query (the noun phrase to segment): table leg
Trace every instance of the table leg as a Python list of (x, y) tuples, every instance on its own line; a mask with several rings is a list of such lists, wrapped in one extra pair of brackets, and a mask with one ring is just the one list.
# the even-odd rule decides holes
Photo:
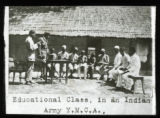
[(65, 82), (67, 85), (68, 81), (68, 62), (66, 65), (66, 75)]
[(17, 72), (13, 71), (13, 84), (15, 79), (15, 73)]
[(47, 65), (47, 61), (46, 64), (46, 68), (45, 79), (45, 83), (47, 83), (47, 70), (48, 72)]
[(60, 74), (59, 78), (59, 82), (61, 82), (62, 72), (63, 66), (64, 65), (60, 63), (60, 73), (58, 74)]
[(20, 80), (20, 84), (21, 82), (22, 76), (22, 72), (20, 72), (19, 78)]
[[(54, 72), (52, 73), (53, 70), (52, 70), (53, 69), (53, 63), (51, 63), (51, 69), (49, 74), (50, 74), (50, 77), (51, 77), (51, 84), (53, 84), (53, 75), (54, 75)], [(53, 75), (52, 74), (53, 74)]]
[(144, 77), (141, 81), (143, 94), (145, 94), (144, 85)]
[(136, 80), (134, 80), (134, 89), (133, 94), (135, 94), (136, 87), (135, 83), (136, 85)]

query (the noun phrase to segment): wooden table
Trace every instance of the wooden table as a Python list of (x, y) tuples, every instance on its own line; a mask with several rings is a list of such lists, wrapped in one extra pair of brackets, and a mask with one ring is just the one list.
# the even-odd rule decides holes
[(61, 79), (62, 68), (63, 64), (66, 64), (66, 73), (65, 82), (67, 85), (68, 81), (68, 66), (70, 62), (69, 60), (47, 60), (46, 65), (46, 73), (45, 77), (46, 75), (45, 81), (47, 84), (47, 75), (48, 67), (47, 66), (50, 62), (51, 64), (51, 68), (53, 68), (53, 63), (59, 63), (60, 65), (60, 77)]

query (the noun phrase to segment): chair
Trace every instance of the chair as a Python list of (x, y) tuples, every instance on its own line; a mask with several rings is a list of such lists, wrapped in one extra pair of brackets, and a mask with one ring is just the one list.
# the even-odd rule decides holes
[(9, 63), (9, 65), (12, 64), (12, 66), (9, 66), (9, 73), (12, 72), (13, 72), (13, 84), (15, 79), (15, 74), (16, 72), (20, 73), (19, 80), (20, 78), (20, 84), (21, 82), (22, 76), (22, 72), (26, 72), (26, 67), (27, 65), (25, 61), (11, 60), (10, 58)]
[(128, 75), (129, 78), (133, 79), (134, 83), (133, 85), (134, 89), (133, 93), (135, 94), (135, 84), (137, 80), (141, 80), (142, 88), (143, 94), (145, 94), (144, 87), (144, 78), (145, 77), (137, 76)]

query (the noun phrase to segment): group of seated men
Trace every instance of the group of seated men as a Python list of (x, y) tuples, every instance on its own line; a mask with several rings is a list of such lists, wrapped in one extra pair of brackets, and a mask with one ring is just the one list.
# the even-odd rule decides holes
[[(97, 57), (93, 54), (92, 54), (88, 56), (86, 55), (84, 50), (83, 49), (79, 55), (78, 52), (78, 47), (74, 47), (74, 48), (71, 53), (67, 53), (67, 47), (66, 45), (62, 45), (61, 50), (57, 55), (54, 48), (51, 48), (48, 52), (48, 43), (47, 39), (49, 38), (49, 33), (44, 33), (43, 37), (39, 37), (40, 41), (36, 43), (33, 41), (35, 37), (36, 36), (35, 31), (31, 30), (29, 33), (29, 35), (25, 40), (27, 51), (28, 68), (27, 73), (26, 84), (30, 84), (35, 82), (32, 81), (32, 73), (34, 68), (35, 56), (35, 49), (39, 49), (40, 56), (39, 57), (43, 60), (42, 75), (44, 74), (45, 75), (46, 68), (45, 67), (46, 60), (54, 60), (58, 59), (69, 60), (70, 62), (68, 68), (70, 72), (70, 73), (69, 77), (72, 78), (74, 73), (78, 70), (78, 76), (80, 79), (82, 78), (81, 73), (83, 67), (83, 71), (84, 79), (86, 79), (88, 74), (89, 76), (90, 74), (90, 78), (93, 78), (93, 71), (94, 71), (98, 72), (100, 76), (99, 75), (98, 79), (104, 78), (104, 74), (108, 76), (106, 80), (104, 80), (108, 82), (111, 81), (115, 82), (117, 88), (118, 87), (123, 87), (127, 89), (131, 90), (134, 81), (127, 76), (130, 75), (138, 76), (139, 74), (140, 69), (141, 65), (139, 57), (136, 53), (135, 47), (131, 47), (129, 50), (129, 54), (126, 53), (124, 48), (123, 47), (115, 46), (114, 49), (116, 54), (114, 60), (113, 66), (110, 70), (109, 65), (109, 61), (110, 61), (109, 57), (106, 53), (105, 49), (102, 48), (100, 52)], [(53, 74), (58, 79), (60, 74), (64, 77), (66, 73), (66, 64), (65, 64), (61, 67), (59, 63), (51, 63), (53, 64), (52, 66), (50, 62), (47, 66), (50, 72), (50, 74)]]

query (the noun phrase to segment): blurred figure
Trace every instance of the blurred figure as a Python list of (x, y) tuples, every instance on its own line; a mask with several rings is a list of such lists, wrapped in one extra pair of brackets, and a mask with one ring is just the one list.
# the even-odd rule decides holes
[(71, 74), (70, 74), (69, 78), (73, 78), (73, 73), (77, 71), (78, 67), (78, 62), (77, 64), (79, 56), (77, 53), (78, 53), (78, 48), (76, 47), (74, 47), (74, 49), (72, 53), (70, 54), (69, 59), (71, 62), (70, 64), (69, 62), (69, 69)]
[[(14, 68), (16, 64), (15, 61), (16, 60), (14, 55), (10, 56), (9, 57), (9, 78), (10, 76), (10, 70)], [(13, 73), (13, 78), (15, 78), (15, 73)]]
[(15, 55), (13, 55), (9, 57), (9, 68), (11, 68), (15, 67)]
[(124, 69), (128, 68), (130, 61), (130, 56), (125, 52), (125, 48), (123, 46), (121, 49), (120, 47), (120, 52), (122, 56), (120, 68), (119, 66), (120, 71), (121, 70), (126, 70)]
[(93, 79), (93, 74), (95, 66), (96, 60), (96, 58), (94, 54), (92, 53), (90, 57), (88, 59), (88, 70), (89, 78), (92, 79)]
[(116, 54), (115, 58), (114, 59), (114, 64), (113, 68), (109, 71), (109, 77), (108, 78), (111, 82), (111, 80), (115, 80), (117, 76), (113, 76), (117, 74), (114, 73), (117, 73), (117, 70), (121, 64), (122, 60), (122, 56), (120, 52), (120, 47), (119, 46), (115, 46), (114, 49), (114, 50)]
[[(58, 59), (63, 60), (68, 60), (69, 58), (69, 53), (66, 51), (67, 47), (66, 45), (62, 45), (62, 52), (61, 50), (58, 54)], [(62, 75), (63, 78), (66, 71), (66, 64), (63, 64), (60, 68), (60, 64), (57, 64), (56, 67), (56, 71), (57, 69), (59, 73), (60, 71), (63, 72), (59, 74), (63, 74)]]
[(49, 51), (48, 46), (48, 40), (50, 36), (50, 33), (45, 32), (42, 37), (39, 38), (39, 40), (41, 43), (41, 45), (39, 47), (39, 57), (41, 61), (41, 77), (44, 78), (46, 73), (46, 65), (47, 55)]
[(84, 74), (83, 72), (84, 76), (84, 79), (88, 78), (87, 77), (87, 56), (85, 55), (85, 51), (83, 50), (82, 49), (80, 57), (78, 59), (79, 66), (78, 71), (78, 76), (80, 80), (81, 78), (81, 72), (83, 68)]
[(35, 50), (38, 49), (38, 48), (41, 44), (41, 42), (34, 43), (34, 40), (36, 36), (36, 34), (34, 30), (30, 30), (32, 31), (29, 31), (29, 36), (26, 38), (25, 43), (27, 51), (27, 65), (26, 80), (26, 84), (32, 84), (36, 83), (32, 80), (34, 67), (35, 57)]
[(122, 56), (121, 63), (117, 70), (117, 73), (116, 70), (113, 76), (115, 77), (116, 87), (120, 87), (122, 82), (121, 79), (121, 75), (126, 72), (130, 62), (130, 56), (125, 52), (125, 48), (123, 47), (124, 48), (120, 48), (120, 52)]
[(126, 89), (129, 90), (131, 90), (133, 85), (133, 79), (132, 79), (127, 76), (131, 76), (129, 75), (134, 76), (139, 76), (139, 74), (141, 66), (140, 58), (139, 57), (136, 53), (136, 51), (134, 47), (131, 47), (129, 50), (129, 54), (131, 57), (130, 58), (130, 62), (128, 68), (127, 66), (128, 73), (123, 74), (122, 77), (122, 82), (121, 86)]
[[(56, 68), (57, 64), (56, 63), (52, 63), (52, 66), (50, 62), (47, 66), (49, 70), (49, 73), (50, 77), (56, 76), (54, 77), (58, 78), (59, 77), (59, 73), (57, 69), (56, 71)], [(49, 52), (50, 52), (48, 56), (48, 60), (56, 60), (57, 58), (57, 54), (56, 56), (55, 49), (53, 48), (51, 48)]]
[(98, 81), (100, 79), (104, 79), (104, 75), (107, 73), (108, 69), (107, 69), (109, 62), (109, 57), (106, 53), (105, 49), (102, 48), (101, 50), (101, 54), (98, 55), (98, 61), (97, 59), (98, 62), (96, 67), (96, 71), (100, 74), (100, 77), (98, 77)]

